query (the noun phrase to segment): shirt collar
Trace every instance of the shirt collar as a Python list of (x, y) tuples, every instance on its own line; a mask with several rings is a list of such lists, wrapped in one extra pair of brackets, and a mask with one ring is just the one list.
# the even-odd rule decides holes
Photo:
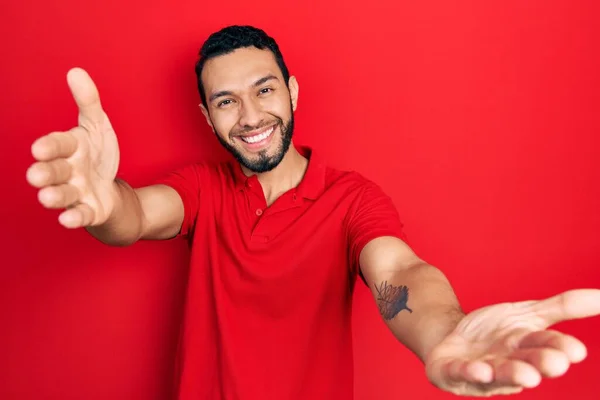
[[(325, 185), (326, 165), (312, 147), (302, 146), (297, 147), (299, 153), (309, 160), (307, 169), (302, 180), (296, 189), (297, 194), (305, 198), (315, 200), (325, 190)], [(237, 160), (232, 160), (230, 165), (236, 190), (240, 190), (247, 186), (258, 182), (257, 175), (246, 176)]]

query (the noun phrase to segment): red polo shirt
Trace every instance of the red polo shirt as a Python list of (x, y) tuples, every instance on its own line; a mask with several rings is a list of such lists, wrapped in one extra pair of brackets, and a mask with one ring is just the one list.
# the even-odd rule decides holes
[(284, 400), (352, 399), (353, 395), (353, 368), (351, 318), (352, 293), (358, 270), (358, 257), (363, 246), (374, 238), (385, 235), (402, 237), (401, 223), (391, 200), (376, 185), (355, 172), (343, 172), (329, 167), (310, 149), (300, 149), (309, 160), (307, 171), (299, 186), (284, 193), (268, 208), (257, 176), (246, 177), (237, 162), (191, 165), (171, 174), (160, 182), (175, 188), (183, 199), (185, 215), (180, 234), (189, 240), (191, 247), (191, 264), (177, 366), (177, 398), (183, 400), (229, 399)]

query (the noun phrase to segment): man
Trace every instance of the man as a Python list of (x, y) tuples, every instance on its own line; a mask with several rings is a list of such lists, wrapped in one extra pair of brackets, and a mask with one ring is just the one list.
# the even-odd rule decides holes
[(201, 49), (196, 71), (202, 111), (220, 143), (234, 156), (235, 162), (196, 164), (178, 170), (153, 185), (135, 189), (116, 177), (119, 161), (118, 142), (91, 78), (81, 69), (70, 70), (66, 78), (79, 109), (79, 125), (67, 132), (53, 132), (36, 140), (31, 149), (36, 161), (27, 172), (28, 182), (39, 189), (39, 200), (46, 208), (65, 208), (58, 220), (67, 228), (85, 227), (94, 237), (109, 245), (124, 246), (141, 239), (168, 239), (178, 236), (191, 241), (191, 264), (185, 316), (178, 360), (178, 399), (351, 399), (352, 393), (351, 295), (357, 278), (369, 286), (384, 320), (394, 335), (423, 361), (429, 381), (443, 390), (463, 395), (511, 394), (538, 385), (542, 377), (555, 377), (565, 373), (570, 364), (584, 360), (587, 348), (577, 339), (545, 328), (564, 319), (589, 317), (600, 313), (600, 290), (574, 290), (544, 300), (492, 305), (464, 315), (444, 274), (418, 257), (404, 242), (399, 218), (390, 199), (374, 184), (358, 174), (335, 170), (309, 148), (298, 148), (293, 144), (294, 114), (298, 104), (299, 84), (289, 73), (276, 42), (263, 31), (249, 26), (231, 26), (211, 35)]

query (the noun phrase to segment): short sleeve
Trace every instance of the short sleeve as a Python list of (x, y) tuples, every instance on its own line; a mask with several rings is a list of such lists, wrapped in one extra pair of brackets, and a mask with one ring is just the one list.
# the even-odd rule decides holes
[(361, 250), (372, 240), (384, 236), (391, 236), (406, 240), (403, 230), (403, 226), (396, 208), (393, 203), (392, 199), (386, 194), (382, 190), (379, 186), (372, 182), (367, 182), (352, 209), (347, 228), (348, 232), (349, 250), (349, 254), (352, 271), (360, 274), (359, 261)]
[(178, 193), (182, 200), (184, 208), (184, 217), (180, 231), (177, 236), (187, 238), (191, 237), (198, 214), (200, 193), (200, 173), (198, 164), (191, 164), (175, 170), (160, 178), (153, 183), (166, 185), (172, 188)]

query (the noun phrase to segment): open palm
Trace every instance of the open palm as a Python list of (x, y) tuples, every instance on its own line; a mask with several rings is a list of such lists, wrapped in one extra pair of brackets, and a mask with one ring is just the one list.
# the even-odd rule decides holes
[(78, 125), (66, 132), (53, 132), (39, 138), (32, 144), (32, 153), (36, 161), (27, 171), (27, 180), (33, 186), (39, 188), (38, 199), (46, 208), (65, 209), (59, 217), (60, 223), (66, 227), (73, 228), (98, 225), (106, 221), (114, 206), (115, 188), (114, 182), (119, 164), (119, 149), (116, 135), (108, 118), (102, 108), (97, 88), (87, 72), (79, 68), (73, 68), (67, 75), (68, 84), (79, 110)]
[(491, 305), (471, 312), (459, 324), (454, 331), (432, 350), (425, 361), (428, 379), (436, 386), (449, 392), (461, 395), (480, 396), (518, 393), (524, 389), (537, 386), (543, 377), (556, 377), (565, 373), (571, 364), (582, 361), (588, 355), (585, 345), (576, 338), (547, 328), (554, 324), (565, 320), (588, 317), (600, 314), (600, 289), (579, 289), (570, 291), (539, 301), (529, 301)]

